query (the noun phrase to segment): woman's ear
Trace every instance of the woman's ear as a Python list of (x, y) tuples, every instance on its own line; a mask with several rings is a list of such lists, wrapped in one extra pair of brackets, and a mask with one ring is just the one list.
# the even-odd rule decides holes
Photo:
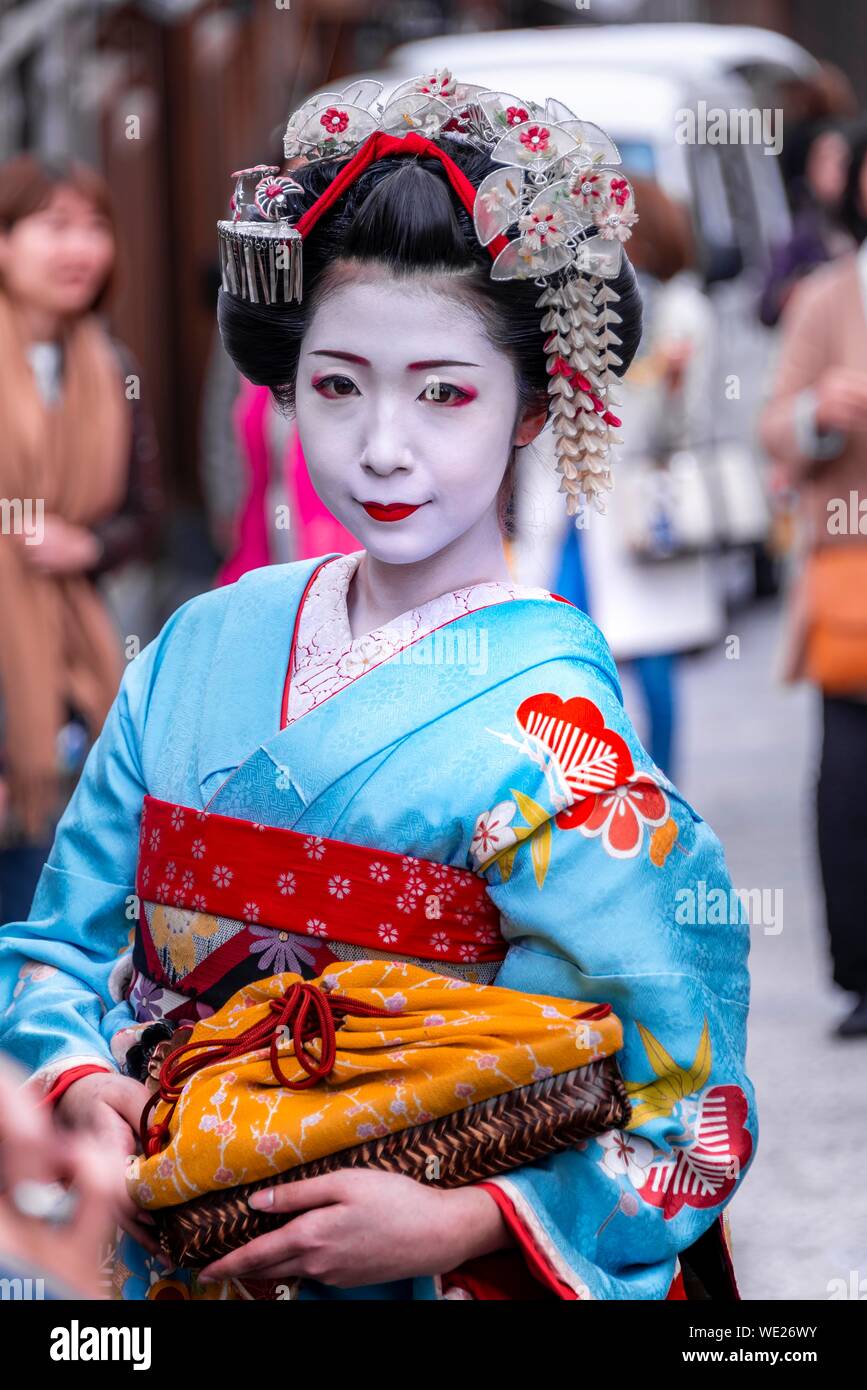
[(548, 415), (548, 407), (546, 405), (538, 409), (526, 411), (520, 416), (513, 441), (514, 446), (522, 447), (532, 442), (542, 431), (547, 423)]

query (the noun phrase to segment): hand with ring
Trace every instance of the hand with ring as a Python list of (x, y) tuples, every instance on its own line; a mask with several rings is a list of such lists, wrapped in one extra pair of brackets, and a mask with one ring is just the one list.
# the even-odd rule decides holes
[(98, 1298), (107, 1296), (99, 1281), (100, 1261), (115, 1232), (116, 1158), (88, 1134), (61, 1130), (30, 1089), (22, 1086), (26, 1074), (6, 1058), (0, 1064), (0, 1265), (6, 1262), (30, 1276), (56, 1280), (75, 1297)]

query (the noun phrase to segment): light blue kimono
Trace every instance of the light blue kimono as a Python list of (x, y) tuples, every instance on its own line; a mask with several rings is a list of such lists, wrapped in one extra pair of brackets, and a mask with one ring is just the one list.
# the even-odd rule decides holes
[[(647, 757), (625, 713), (616, 670), (604, 639), (584, 613), (556, 599), (515, 599), (460, 617), (370, 671), (281, 731), (280, 708), (294, 619), (305, 585), (321, 559), (262, 569), (185, 603), (126, 671), (116, 701), (61, 823), (28, 920), (0, 931), (0, 1045), (44, 1080), (86, 1059), (117, 1067), (109, 1043), (134, 1020), (122, 986), (129, 957), (139, 820), (143, 796), (474, 869), (486, 878), (509, 948), (496, 983), (564, 997), (610, 1002), (625, 1027), (620, 1063), (634, 1109), (630, 1126), (497, 1178), (550, 1269), (579, 1298), (664, 1300), (677, 1270), (677, 1256), (718, 1220), (755, 1154), (758, 1134), (754, 1090), (745, 1070), (749, 932), (714, 833)], [(303, 1284), (304, 1297), (438, 1297), (438, 1280), (420, 1278), (378, 1288), (342, 1291)], [(145, 1297), (152, 1269), (127, 1255), (123, 1297)], [(618, 789), (592, 794), (595, 786), (614, 765)]]

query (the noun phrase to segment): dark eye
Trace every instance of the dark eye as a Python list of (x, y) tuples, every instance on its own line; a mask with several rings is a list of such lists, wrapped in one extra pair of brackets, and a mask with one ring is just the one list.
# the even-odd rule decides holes
[(332, 375), (314, 380), (312, 384), (316, 391), (327, 398), (334, 399), (350, 396), (357, 392), (357, 388), (352, 380), (344, 376)]
[(442, 405), (449, 406), (459, 405), (474, 398), (470, 393), (452, 384), (435, 379), (431, 379), (427, 384), (419, 399)]

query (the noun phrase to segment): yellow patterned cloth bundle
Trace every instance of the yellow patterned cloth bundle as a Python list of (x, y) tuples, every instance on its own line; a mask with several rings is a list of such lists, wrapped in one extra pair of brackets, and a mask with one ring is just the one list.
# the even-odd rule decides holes
[(404, 963), (379, 960), (334, 964), (313, 982), (287, 972), (241, 988), (217, 1013), (197, 1024), (186, 1043), (164, 1062), (143, 1156), (130, 1164), (129, 1190), (140, 1206), (155, 1209), (181, 1204), (205, 1194), (274, 1177), (297, 1166), (430, 1121), (616, 1053), (622, 1046), (622, 1024), (609, 1007), (464, 982)]

